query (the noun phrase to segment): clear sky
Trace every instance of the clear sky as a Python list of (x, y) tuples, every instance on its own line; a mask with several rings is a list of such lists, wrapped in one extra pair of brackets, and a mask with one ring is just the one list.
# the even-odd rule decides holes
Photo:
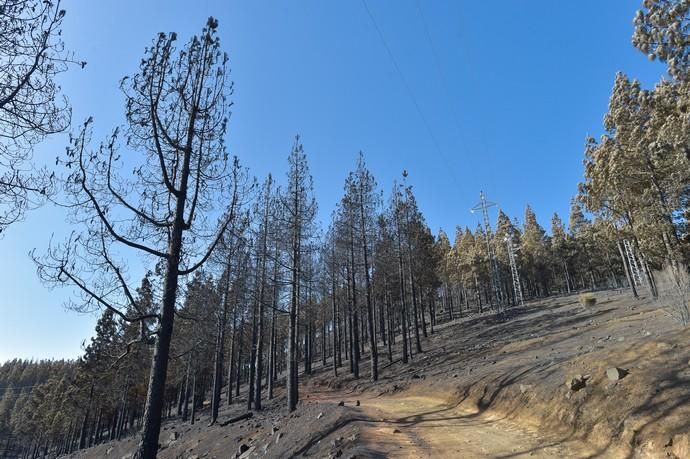
[[(89, 62), (85, 69), (74, 69), (60, 79), (74, 109), (74, 124), (91, 115), (95, 118), (94, 139), (98, 140), (123, 120), (123, 100), (118, 88), (119, 79), (136, 71), (144, 49), (159, 31), (176, 31), (181, 43), (200, 30), (210, 14), (219, 19), (222, 47), (228, 52), (235, 86), (234, 105), (227, 142), (231, 151), (261, 180), (269, 171), (282, 180), (293, 136), (300, 132), (309, 159), (322, 219), (325, 223), (341, 193), (345, 174), (355, 166), (357, 151), (362, 150), (381, 187), (388, 191), (405, 168), (427, 221), (433, 231), (444, 228), (452, 238), (456, 224), (476, 226), (476, 216), (469, 213), (481, 189), (507, 213), (522, 220), (525, 204), (530, 204), (547, 230), (554, 210), (567, 220), (569, 202), (582, 175), (583, 146), (586, 134), (598, 135), (616, 71), (624, 71), (650, 87), (664, 71), (631, 46), (632, 18), (641, 1), (617, 0), (450, 1), (395, 0), (309, 1), (65, 1), (64, 40), (79, 58)], [(0, 243), (0, 361), (14, 357), (33, 358), (77, 357), (82, 341), (91, 335), (96, 318), (64, 310), (60, 303), (71, 293), (67, 290), (48, 291), (36, 278), (34, 266), (26, 254), (33, 248), (44, 252), (52, 233), (59, 239), (70, 230), (60, 209), (43, 208), (9, 229)], [(50, 164), (67, 143), (65, 137), (55, 137), (38, 148), (37, 157)]]

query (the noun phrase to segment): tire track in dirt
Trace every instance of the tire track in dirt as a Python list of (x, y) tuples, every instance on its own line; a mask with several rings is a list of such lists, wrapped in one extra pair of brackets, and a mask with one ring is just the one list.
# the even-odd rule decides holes
[(361, 422), (360, 433), (361, 448), (382, 457), (405, 458), (487, 458), (521, 458), (588, 457), (595, 451), (587, 445), (576, 441), (563, 442), (544, 433), (518, 425), (510, 421), (493, 416), (470, 411), (444, 399), (428, 395), (407, 395), (373, 398), (362, 400), (363, 412), (375, 422)]

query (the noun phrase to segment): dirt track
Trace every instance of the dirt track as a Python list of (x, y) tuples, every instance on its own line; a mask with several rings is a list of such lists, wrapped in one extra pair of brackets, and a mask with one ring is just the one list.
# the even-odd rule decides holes
[(566, 445), (539, 432), (520, 427), (510, 421), (489, 415), (471, 412), (437, 398), (422, 396), (404, 396), (383, 398), (366, 402), (366, 411), (373, 417), (380, 417), (386, 421), (368, 425), (362, 431), (362, 440), (368, 449), (375, 450), (386, 457), (417, 458), (436, 457), (491, 458), (510, 458), (531, 457), (544, 458), (586, 456), (593, 452), (586, 445), (576, 442)]
[[(495, 414), (467, 408), (451, 394), (424, 390), (424, 385), (397, 395), (372, 396), (365, 394), (357, 398), (343, 396), (342, 391), (310, 393), (310, 400), (322, 407), (329, 406), (333, 408), (342, 400), (349, 407), (359, 406), (356, 410), (357, 414), (329, 435), (321, 438), (305, 451), (305, 456), (321, 456), (315, 451), (329, 443), (334, 446), (343, 441), (347, 442), (344, 436), (350, 436), (348, 445), (343, 445), (347, 453), (344, 457), (368, 458), (463, 458), (556, 458), (591, 457), (597, 455), (597, 448), (582, 440), (565, 439), (562, 434), (545, 432), (530, 426), (518, 425), (515, 421)], [(337, 448), (330, 451), (330, 457), (337, 457)]]

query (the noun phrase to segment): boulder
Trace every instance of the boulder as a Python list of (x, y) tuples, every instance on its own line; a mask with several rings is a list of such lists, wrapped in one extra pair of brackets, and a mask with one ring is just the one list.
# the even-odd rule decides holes
[(628, 373), (628, 371), (617, 367), (611, 367), (606, 370), (606, 374), (609, 380), (613, 381), (617, 381), (623, 379)]
[(321, 419), (324, 415), (323, 412), (320, 412), (319, 414), (318, 412), (317, 419)]

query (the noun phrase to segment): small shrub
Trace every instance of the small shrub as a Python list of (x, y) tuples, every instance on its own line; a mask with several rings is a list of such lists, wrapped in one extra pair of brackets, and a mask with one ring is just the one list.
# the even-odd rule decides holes
[(583, 307), (590, 307), (595, 305), (597, 300), (595, 296), (589, 293), (584, 293), (586, 294), (580, 294), (578, 298), (580, 303)]

